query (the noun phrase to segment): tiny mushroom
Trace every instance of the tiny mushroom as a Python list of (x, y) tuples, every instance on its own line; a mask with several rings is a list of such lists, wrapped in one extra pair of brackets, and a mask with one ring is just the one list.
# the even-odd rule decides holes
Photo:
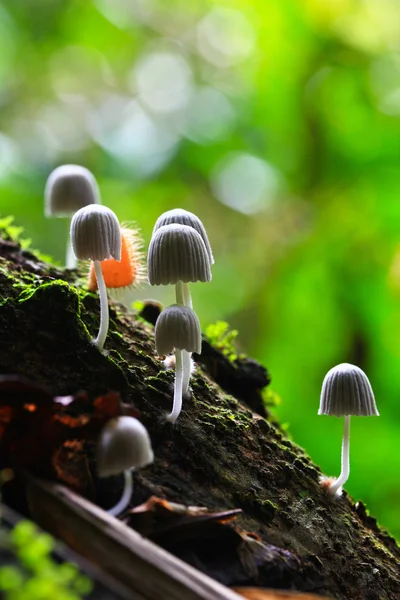
[(134, 417), (126, 416), (121, 416), (109, 420), (101, 431), (97, 446), (98, 473), (101, 478), (124, 473), (124, 489), (120, 500), (115, 506), (108, 510), (109, 514), (116, 516), (125, 510), (131, 498), (133, 489), (132, 470), (142, 468), (154, 462), (154, 456), (149, 435), (143, 424)]
[(188, 282), (211, 282), (210, 258), (203, 240), (199, 233), (190, 226), (178, 224), (171, 224), (159, 227), (152, 236), (148, 252), (148, 276), (150, 285), (161, 285), (176, 284), (176, 297), (177, 303), (192, 307)]
[(72, 219), (70, 233), (73, 250), (77, 258), (81, 260), (91, 259), (94, 263), (94, 268), (98, 284), (100, 300), (100, 327), (98, 335), (94, 342), (97, 347), (102, 351), (108, 330), (109, 318), (107, 293), (100, 261), (111, 258), (121, 260), (121, 235), (119, 222), (117, 217), (113, 211), (105, 206), (92, 204), (82, 208), (76, 212)]
[(155, 328), (155, 341), (157, 353), (161, 356), (165, 355), (175, 350), (175, 378), (173, 408), (171, 413), (167, 416), (167, 420), (174, 424), (181, 411), (182, 405), (183, 381), (183, 366), (182, 355), (183, 351), (201, 353), (201, 333), (200, 324), (197, 316), (193, 309), (182, 305), (174, 304), (163, 310), (157, 320)]
[(180, 224), (192, 227), (197, 231), (203, 240), (210, 259), (210, 263), (214, 265), (214, 259), (206, 230), (201, 220), (193, 213), (180, 208), (176, 208), (165, 212), (157, 219), (153, 231), (153, 235), (162, 226), (173, 224)]
[(350, 448), (350, 415), (361, 416), (379, 416), (376, 405), (373, 391), (367, 375), (357, 366), (343, 362), (331, 369), (325, 376), (322, 387), (318, 414), (333, 415), (339, 417), (344, 417), (344, 432), (342, 444), (341, 472), (337, 480), (322, 478), (321, 483), (326, 486), (332, 495), (341, 495), (343, 486), (349, 478), (350, 468), (349, 452)]
[[(89, 170), (82, 166), (69, 164), (60, 166), (53, 170), (48, 177), (45, 188), (45, 215), (48, 217), (67, 217), (71, 218), (75, 212), (81, 208), (90, 204), (100, 204), (101, 202), (98, 186), (95, 178)], [(68, 239), (66, 258), (66, 267), (71, 268), (76, 268), (76, 259), (71, 249), (71, 244)]]
[[(192, 302), (188, 282), (210, 282), (212, 277), (211, 272), (212, 255), (210, 249), (208, 250), (202, 236), (196, 229), (191, 226), (178, 223), (166, 224), (155, 228), (148, 251), (148, 277), (150, 285), (163, 285), (174, 284), (176, 288), (176, 303), (192, 308)], [(191, 354), (184, 349), (182, 357), (183, 363), (183, 394), (187, 393), (191, 372)]]

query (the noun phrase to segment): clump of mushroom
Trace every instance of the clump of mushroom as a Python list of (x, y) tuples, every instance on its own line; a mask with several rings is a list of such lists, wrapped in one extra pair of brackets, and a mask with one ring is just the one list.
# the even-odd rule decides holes
[[(176, 285), (176, 303), (187, 307), (192, 308), (192, 302), (188, 282), (211, 282), (211, 266), (213, 259), (209, 242), (204, 226), (194, 214), (180, 209), (166, 212), (159, 218), (155, 225), (148, 253), (148, 277), (150, 285)], [(192, 368), (191, 353), (183, 349), (182, 357), (183, 367), (183, 394), (187, 394)], [(192, 224), (181, 224), (179, 220)], [(161, 225), (164, 221), (167, 225)]]
[(321, 483), (333, 495), (341, 495), (343, 486), (347, 482), (350, 472), (350, 416), (379, 416), (376, 405), (373, 391), (367, 375), (357, 366), (346, 363), (342, 363), (331, 369), (326, 375), (323, 382), (320, 400), (319, 414), (331, 415), (344, 418), (344, 431), (342, 444), (341, 467), (341, 473), (337, 479), (322, 478)]
[(155, 341), (157, 353), (162, 356), (175, 350), (175, 378), (173, 408), (171, 413), (165, 418), (174, 424), (181, 411), (182, 405), (183, 381), (183, 364), (182, 355), (183, 351), (201, 353), (201, 333), (200, 324), (197, 316), (193, 309), (182, 305), (174, 304), (163, 310), (157, 320), (155, 328)]
[(108, 510), (109, 514), (116, 516), (122, 513), (128, 505), (132, 495), (133, 488), (132, 471), (146, 466), (154, 462), (154, 456), (149, 435), (143, 424), (134, 417), (126, 416), (119, 416), (108, 421), (102, 430), (97, 445), (97, 453), (98, 473), (101, 478), (124, 473), (124, 489), (120, 500), (115, 506)]
[(103, 349), (109, 326), (109, 314), (107, 292), (101, 265), (102, 260), (113, 258), (117, 261), (121, 260), (121, 235), (119, 222), (114, 212), (105, 206), (92, 204), (78, 210), (72, 218), (70, 231), (72, 247), (76, 257), (81, 260), (92, 260), (94, 264), (94, 269), (98, 285), (100, 300), (100, 326), (98, 335), (94, 342), (99, 350)]
[[(72, 217), (76, 211), (85, 206), (92, 204), (100, 204), (101, 202), (98, 186), (95, 178), (89, 170), (82, 166), (69, 164), (60, 166), (53, 170), (48, 177), (45, 188), (45, 215), (48, 217)], [(76, 268), (77, 262), (72, 250), (70, 240), (68, 240), (66, 256), (66, 264), (67, 268)]]

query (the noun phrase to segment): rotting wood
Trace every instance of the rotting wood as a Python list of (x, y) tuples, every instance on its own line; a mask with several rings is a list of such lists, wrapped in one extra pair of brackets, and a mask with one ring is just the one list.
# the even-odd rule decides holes
[[(234, 547), (217, 536), (211, 540), (200, 535), (180, 546), (166, 549), (228, 586), (259, 586), (321, 594), (337, 600), (396, 600), (400, 599), (399, 550), (394, 539), (378, 526), (361, 501), (355, 502), (345, 491), (340, 499), (332, 499), (318, 483), (321, 472), (303, 450), (290, 440), (277, 423), (260, 417), (246, 408), (233, 388), (230, 395), (224, 393), (216, 382), (221, 372), (206, 365), (202, 368), (198, 357), (196, 370), (191, 379), (192, 397), (185, 399), (182, 414), (174, 427), (161, 419), (171, 406), (173, 375), (155, 354), (153, 328), (115, 302), (110, 302), (111, 325), (105, 355), (97, 351), (90, 338), (98, 329), (98, 298), (82, 286), (84, 272), (60, 269), (38, 259), (33, 252), (24, 250), (6, 233), (0, 231), (0, 374), (17, 374), (48, 387), (54, 396), (69, 395), (85, 389), (91, 402), (110, 391), (118, 392), (125, 404), (136, 407), (151, 436), (155, 455), (154, 464), (136, 474), (131, 506), (141, 505), (154, 495), (169, 502), (190, 506), (202, 506), (213, 512), (241, 509), (238, 525), (249, 533), (246, 546), (253, 550), (243, 556), (243, 546)], [(62, 446), (56, 456), (49, 459), (58, 467), (54, 477), (105, 507), (112, 506), (122, 494), (120, 477), (98, 480), (94, 458), (96, 441), (94, 436), (81, 447)], [(24, 515), (25, 489), (18, 475), (21, 457), (11, 447), (11, 462), (2, 466), (13, 469), (17, 476), (2, 489), (4, 501)], [(40, 477), (46, 477), (41, 460), (36, 460), (29, 470)], [(42, 434), (34, 442), (42, 449), (48, 438)], [(201, 545), (202, 556), (194, 555), (192, 549)], [(28, 445), (26, 454), (31, 456), (33, 448)], [(220, 353), (219, 362), (229, 360)]]
[(132, 592), (132, 600), (240, 600), (241, 596), (183, 562), (143, 537), (120, 521), (112, 517), (100, 508), (61, 485), (30, 478), (28, 485), (28, 500), (32, 516), (39, 525), (64, 542), (120, 582)]

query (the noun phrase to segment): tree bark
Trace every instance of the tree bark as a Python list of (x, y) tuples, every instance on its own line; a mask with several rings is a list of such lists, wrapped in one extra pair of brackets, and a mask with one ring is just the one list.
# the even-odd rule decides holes
[[(91, 343), (98, 329), (100, 315), (98, 295), (87, 292), (82, 271), (64, 270), (43, 262), (4, 233), (0, 243), (0, 374), (18, 374), (50, 387), (55, 395), (68, 395), (85, 389), (93, 398), (110, 390), (118, 391), (125, 403), (134, 405), (140, 412), (140, 418), (149, 430), (155, 454), (154, 464), (136, 474), (132, 506), (143, 503), (152, 495), (175, 503), (208, 507), (212, 511), (243, 509), (235, 525), (207, 533), (197, 528), (191, 540), (188, 532), (183, 541), (163, 538), (164, 547), (223, 583), (232, 586), (250, 585), (312, 592), (340, 600), (394, 600), (400, 598), (399, 575), (399, 550), (394, 540), (377, 526), (375, 518), (368, 516), (362, 503), (355, 504), (345, 491), (342, 498), (331, 498), (319, 484), (320, 470), (297, 445), (288, 439), (277, 423), (262, 417), (261, 389), (269, 380), (265, 369), (253, 361), (242, 359), (234, 364), (206, 343), (191, 382), (191, 397), (184, 400), (183, 411), (174, 427), (164, 421), (164, 415), (170, 411), (172, 403), (173, 371), (167, 370), (155, 352), (152, 325), (132, 314), (117, 303), (110, 302), (110, 329), (103, 354)], [(85, 440), (83, 456), (69, 457), (70, 469), (84, 459), (88, 476), (78, 491), (103, 507), (111, 506), (121, 493), (121, 479), (117, 477), (101, 481), (96, 478), (93, 440)], [(18, 496), (10, 487), (8, 503), (18, 505)], [(135, 519), (131, 515), (127, 521), (135, 527)], [(225, 533), (235, 531), (236, 539)]]

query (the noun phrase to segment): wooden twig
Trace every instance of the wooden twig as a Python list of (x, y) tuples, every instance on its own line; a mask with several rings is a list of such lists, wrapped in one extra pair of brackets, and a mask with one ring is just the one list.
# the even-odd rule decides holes
[(28, 498), (32, 516), (38, 524), (113, 577), (131, 591), (133, 600), (241, 600), (242, 597), (169, 553), (143, 537), (135, 531), (87, 500), (61, 485), (30, 478), (28, 485)]

